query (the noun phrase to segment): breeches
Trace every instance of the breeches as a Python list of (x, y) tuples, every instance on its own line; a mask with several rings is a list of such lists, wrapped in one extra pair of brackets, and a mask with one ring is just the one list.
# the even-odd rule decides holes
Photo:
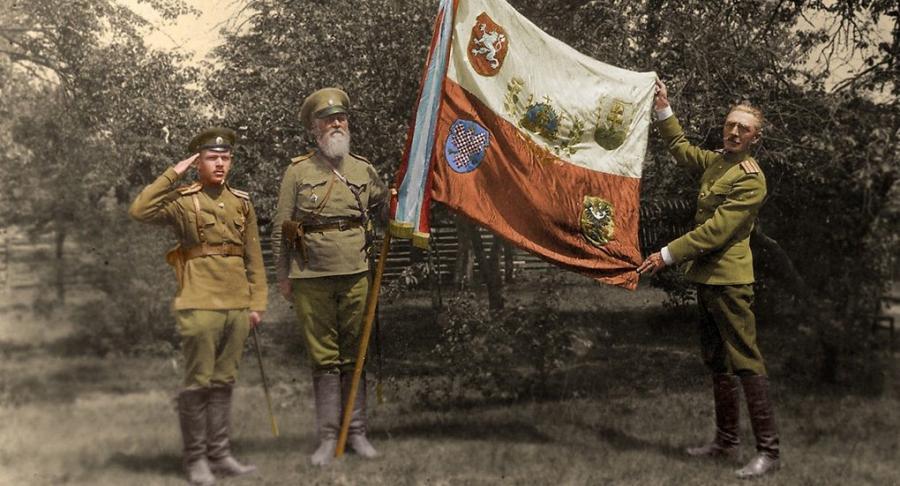
[(763, 358), (758, 348), (756, 337), (755, 317), (751, 309), (753, 298), (752, 285), (702, 285), (698, 286), (698, 300), (700, 316), (699, 331), (702, 357), (707, 367), (714, 373), (727, 373), (750, 372), (764, 377), (767, 373)]
[(369, 283), (368, 274), (365, 272), (356, 274), (292, 280), (295, 309), (312, 368), (315, 373), (323, 373), (352, 370), (356, 362)]
[(208, 310), (198, 309), (176, 310), (176, 322), (181, 341), (185, 367), (184, 386), (188, 388), (207, 387), (217, 384), (232, 385), (236, 380), (245, 342), (250, 332), (249, 313), (248, 309)]

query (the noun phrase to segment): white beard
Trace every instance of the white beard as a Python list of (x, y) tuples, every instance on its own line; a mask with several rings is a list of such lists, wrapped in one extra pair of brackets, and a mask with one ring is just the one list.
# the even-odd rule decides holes
[(316, 135), (317, 144), (322, 153), (330, 160), (338, 160), (342, 159), (349, 154), (350, 144), (350, 133), (340, 130), (329, 130), (328, 132)]

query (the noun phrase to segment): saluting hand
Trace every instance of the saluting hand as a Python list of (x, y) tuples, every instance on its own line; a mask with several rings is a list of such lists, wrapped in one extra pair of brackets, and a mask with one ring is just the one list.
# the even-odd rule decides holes
[(656, 111), (662, 110), (670, 106), (668, 99), (667, 87), (660, 79), (656, 79), (656, 90), (654, 100), (654, 107)]
[(195, 165), (198, 157), (199, 157), (199, 153), (195, 153), (189, 157), (178, 162), (174, 167), (175, 172), (180, 175), (187, 171), (190, 167)]
[(636, 271), (640, 275), (647, 273), (651, 276), (655, 274), (666, 266), (666, 264), (660, 252), (655, 252), (642, 262)]

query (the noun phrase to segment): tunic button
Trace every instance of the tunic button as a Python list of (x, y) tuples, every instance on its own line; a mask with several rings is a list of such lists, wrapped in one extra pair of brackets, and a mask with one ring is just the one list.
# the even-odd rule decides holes
[(219, 208), (224, 208), (225, 206), (223, 202), (220, 202), (218, 205)]

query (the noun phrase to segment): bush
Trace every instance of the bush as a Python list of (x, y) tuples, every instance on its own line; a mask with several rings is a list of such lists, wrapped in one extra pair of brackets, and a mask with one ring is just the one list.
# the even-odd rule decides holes
[(123, 207), (101, 215), (102, 220), (86, 236), (91, 243), (94, 256), (86, 265), (85, 273), (89, 275), (101, 297), (81, 305), (73, 313), (76, 331), (70, 342), (70, 351), (102, 355), (115, 354), (130, 354), (142, 352), (171, 353), (178, 342), (171, 307), (176, 284), (173, 270), (164, 262), (164, 255), (171, 242), (167, 242), (162, 228), (153, 228), (129, 220)]
[(526, 396), (545, 396), (551, 391), (551, 376), (563, 368), (567, 359), (571, 356), (575, 330), (561, 322), (559, 310), (560, 289), (558, 272), (549, 272), (538, 278), (536, 294), (526, 303), (513, 303), (502, 310), (494, 311), (488, 310), (488, 303), (473, 292), (461, 292), (448, 299), (439, 318), (441, 329), (440, 338), (429, 353), (430, 358), (452, 373), (434, 378), (420, 393), (420, 399), (428, 403), (438, 403), (448, 400), (513, 400)]

